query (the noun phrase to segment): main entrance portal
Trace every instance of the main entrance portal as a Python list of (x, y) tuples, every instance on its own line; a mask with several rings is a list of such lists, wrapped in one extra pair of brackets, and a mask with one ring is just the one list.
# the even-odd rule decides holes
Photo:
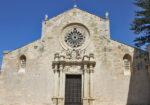
[(90, 54), (85, 53), (84, 51), (76, 50), (65, 50), (67, 51), (62, 51), (62, 53), (56, 53), (54, 57), (54, 61), (52, 62), (54, 74), (54, 96), (52, 97), (53, 103), (55, 105), (94, 105), (94, 97), (93, 80), (94, 68), (96, 63), (94, 59), (94, 54), (90, 53)]
[(66, 75), (65, 91), (65, 105), (81, 105), (81, 83), (82, 85), (81, 80), (81, 75)]

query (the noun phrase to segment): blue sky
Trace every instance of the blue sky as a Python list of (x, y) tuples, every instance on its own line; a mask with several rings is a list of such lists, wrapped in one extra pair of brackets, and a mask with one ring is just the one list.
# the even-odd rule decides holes
[[(42, 21), (44, 18), (45, 14), (49, 14), (49, 18), (57, 15), (73, 7), (73, 0), (0, 0), (0, 65), (1, 65), (3, 53), (4, 50), (12, 50), (21, 46), (28, 43), (40, 38), (41, 36), (41, 25)], [(111, 34), (111, 38), (119, 41), (133, 46), (133, 40), (135, 37), (134, 33), (130, 30), (129, 30), (131, 22), (132, 22), (134, 18), (134, 13), (136, 9), (137, 11), (137, 7), (133, 5), (133, 0), (78, 0), (77, 4), (79, 8), (93, 13), (100, 16), (105, 17), (105, 12), (107, 11), (109, 12), (110, 22)]]

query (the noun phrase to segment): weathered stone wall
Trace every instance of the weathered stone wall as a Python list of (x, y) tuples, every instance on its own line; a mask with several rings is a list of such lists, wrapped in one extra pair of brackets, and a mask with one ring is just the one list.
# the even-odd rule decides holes
[[(98, 48), (102, 48), (96, 53), (99, 54), (96, 58), (98, 58), (97, 63), (97, 67), (95, 75), (95, 81), (94, 81), (96, 85), (95, 90), (95, 95), (97, 95), (97, 105), (100, 103), (106, 105), (111, 104), (116, 105), (135, 104), (149, 104), (150, 102), (149, 100), (150, 96), (150, 91), (148, 71), (147, 67), (148, 61), (148, 57), (146, 52), (136, 49), (135, 49), (131, 47), (117, 42), (112, 40), (104, 40), (102, 37), (102, 42), (101, 44), (97, 44)], [(130, 75), (124, 75), (124, 71), (123, 58), (125, 54), (129, 54), (132, 56), (133, 60), (133, 70), (132, 70)], [(138, 70), (137, 66), (142, 62), (143, 63), (139, 70)], [(96, 81), (97, 79), (99, 82), (98, 84)]]
[[(148, 53), (146, 52), (132, 47), (110, 39), (109, 32), (108, 23), (108, 19), (101, 18), (76, 8), (74, 8), (51, 19), (43, 21), (42, 28), (42, 38), (22, 47), (4, 54), (2, 66), (2, 72), (0, 76), (0, 105), (53, 105), (52, 101), (54, 84), (54, 75), (52, 67), (52, 62), (54, 59), (54, 54), (57, 52), (61, 52), (63, 49), (59, 41), (63, 28), (72, 23), (77, 24), (81, 24), (85, 26), (89, 30), (90, 36), (90, 43), (87, 44), (86, 53), (94, 53), (95, 57), (96, 65), (94, 72), (94, 100), (94, 105), (116, 105), (137, 104), (141, 104), (143, 105), (150, 104), (150, 85), (148, 71), (147, 67), (148, 61)], [(125, 54), (129, 54), (132, 59), (132, 68), (131, 72), (127, 76), (125, 73), (123, 58)], [(19, 59), (21, 55), (25, 55), (27, 59), (26, 68), (24, 73), (19, 73)]]

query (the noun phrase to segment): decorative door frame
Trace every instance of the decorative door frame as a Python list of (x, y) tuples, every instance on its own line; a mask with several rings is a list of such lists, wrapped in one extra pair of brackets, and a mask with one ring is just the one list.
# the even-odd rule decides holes
[[(75, 50), (73, 52), (72, 50), (69, 54), (67, 53), (56, 53), (54, 57), (54, 62), (53, 60), (52, 65), (54, 73), (54, 92), (52, 100), (54, 105), (64, 105), (65, 99), (65, 76), (68, 74), (73, 74), (71, 75), (80, 74), (82, 77), (82, 99), (83, 105), (94, 105), (94, 91), (93, 76), (94, 70), (96, 63), (94, 59), (94, 54), (91, 53), (87, 55), (87, 54), (83, 53), (85, 54), (78, 53), (80, 52)], [(67, 57), (70, 56), (70, 58)]]

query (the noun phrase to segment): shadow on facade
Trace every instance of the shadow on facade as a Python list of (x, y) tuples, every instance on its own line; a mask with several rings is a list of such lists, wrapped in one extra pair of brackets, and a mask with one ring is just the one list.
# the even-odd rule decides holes
[(133, 65), (132, 63), (133, 68), (131, 73), (129, 87), (127, 105), (150, 105), (150, 77), (148, 73), (148, 66), (149, 62), (148, 57), (148, 53), (145, 53), (147, 52), (141, 50), (135, 49), (133, 59)]

